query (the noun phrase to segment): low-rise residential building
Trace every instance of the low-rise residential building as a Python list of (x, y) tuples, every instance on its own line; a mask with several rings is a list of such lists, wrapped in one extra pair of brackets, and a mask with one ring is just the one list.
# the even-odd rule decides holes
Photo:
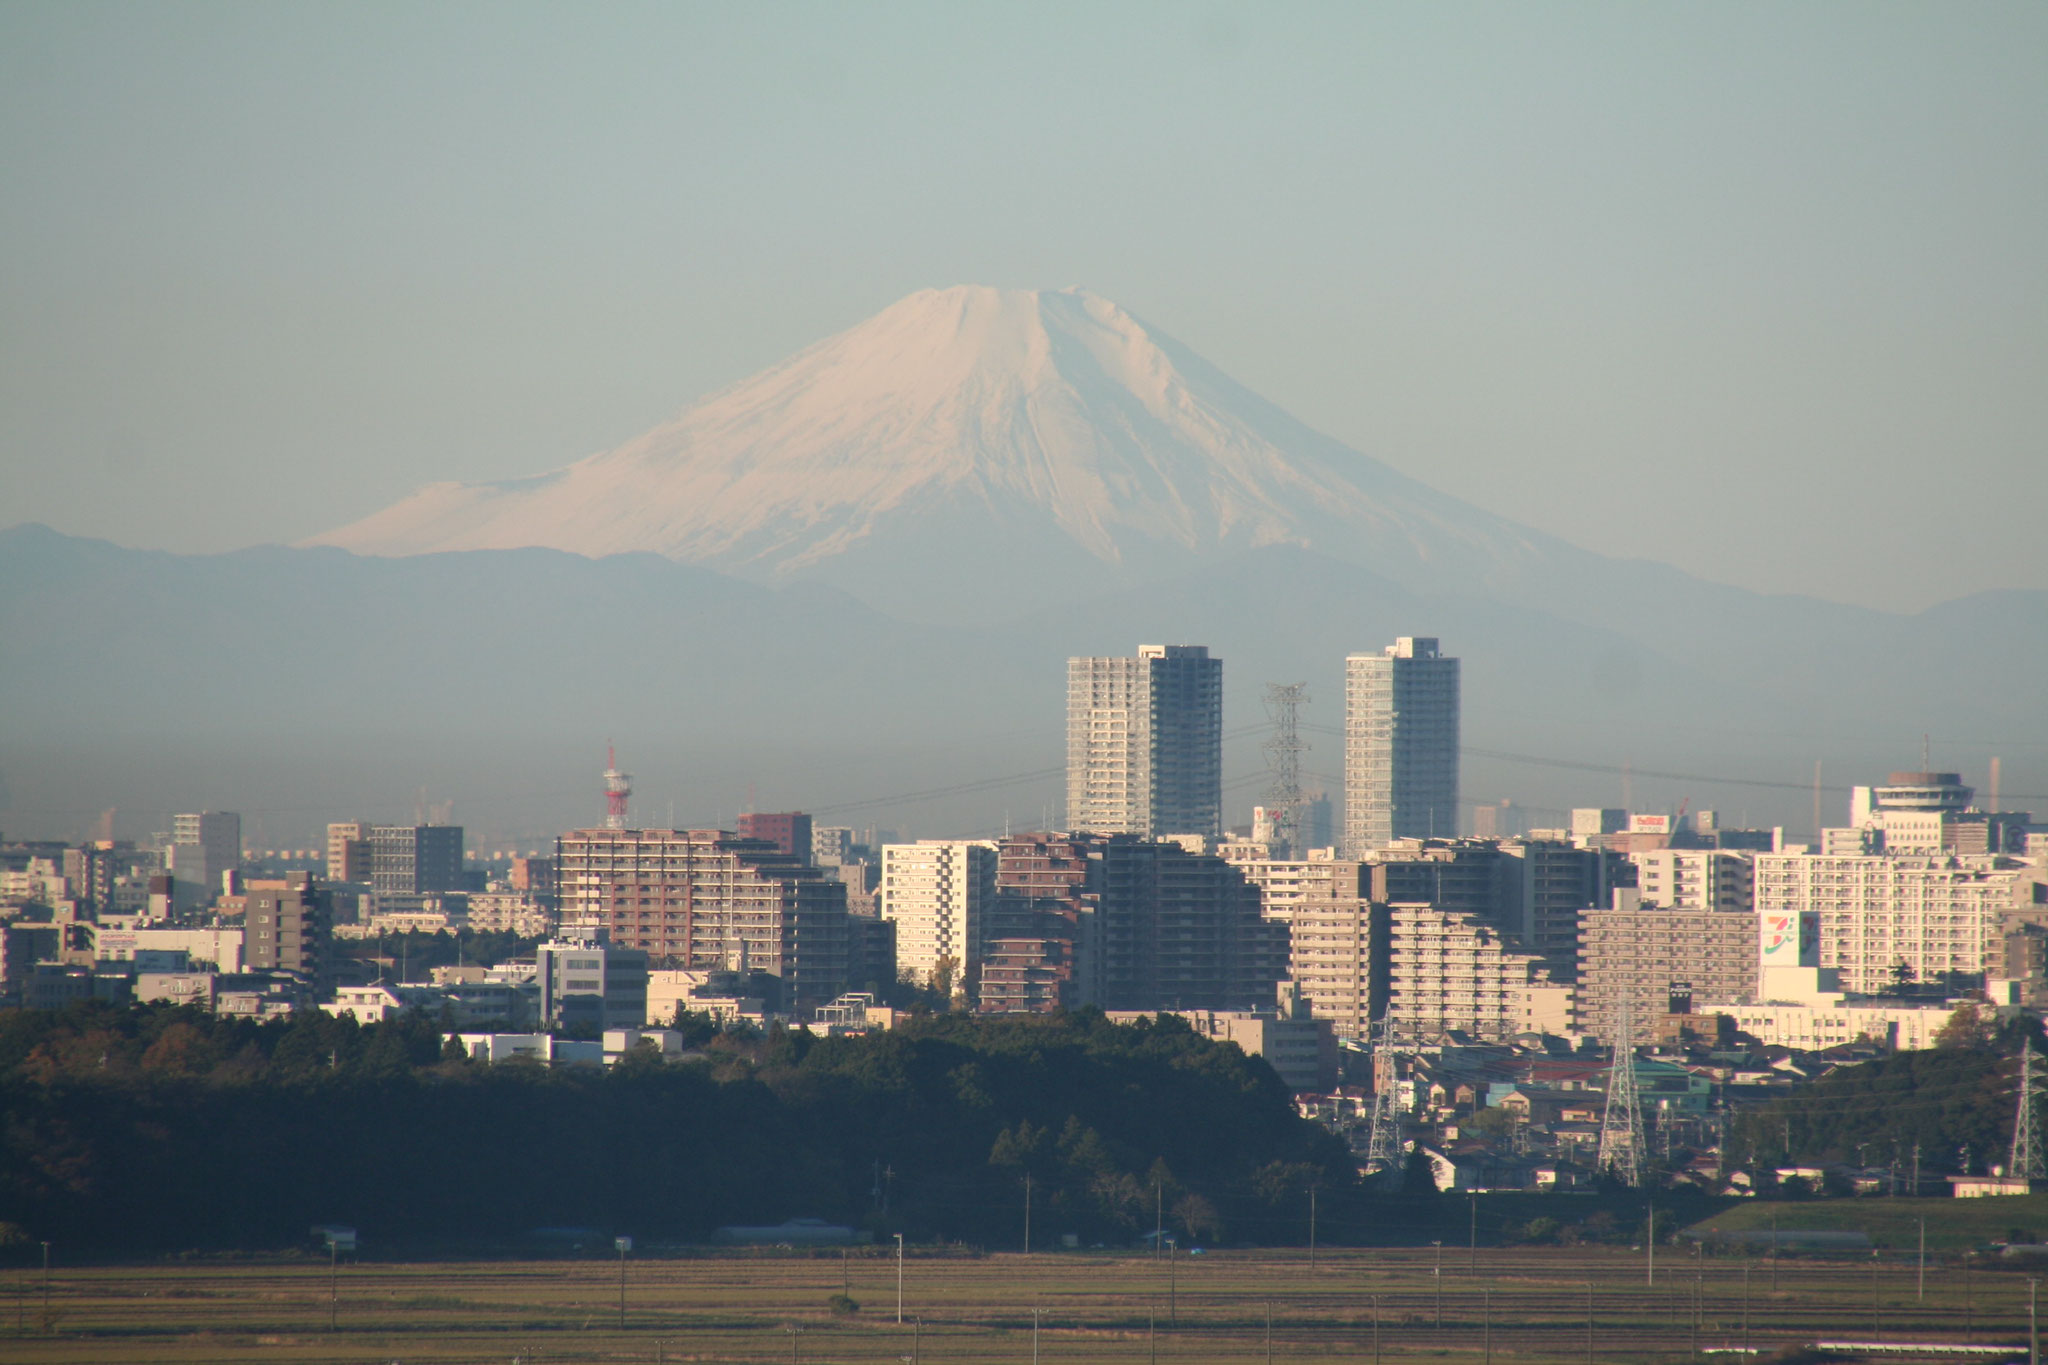
[(1201, 1036), (1220, 1042), (1236, 1043), (1247, 1055), (1263, 1057), (1292, 1092), (1325, 1091), (1336, 1083), (1338, 1050), (1329, 1020), (1314, 1018), (1299, 993), (1283, 987), (1277, 1007), (1242, 1011), (1191, 1010), (1141, 1011), (1111, 1011), (1106, 1014), (1111, 1021), (1126, 1024), (1165, 1015), (1182, 1020)]

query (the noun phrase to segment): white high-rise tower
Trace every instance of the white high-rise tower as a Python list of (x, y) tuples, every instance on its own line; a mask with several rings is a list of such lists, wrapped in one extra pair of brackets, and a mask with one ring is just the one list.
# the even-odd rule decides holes
[(1068, 789), (1066, 821), (1069, 830), (1110, 833), (1219, 835), (1221, 828), (1221, 763), (1222, 663), (1200, 645), (1144, 645), (1135, 658), (1071, 658), (1068, 665)]
[(1399, 838), (1447, 838), (1457, 835), (1460, 686), (1459, 660), (1442, 656), (1436, 638), (1402, 637), (1379, 654), (1356, 654), (1346, 658), (1344, 843), (1348, 857), (1358, 858)]

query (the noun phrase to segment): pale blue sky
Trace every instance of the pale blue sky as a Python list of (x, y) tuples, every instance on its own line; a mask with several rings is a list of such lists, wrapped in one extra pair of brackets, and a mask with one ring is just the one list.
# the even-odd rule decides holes
[[(627, 438), (699, 397), (928, 284), (1089, 285), (1175, 335), (1306, 420), (1436, 486), (1604, 552), (1651, 557), (1742, 586), (1909, 608), (1985, 587), (2048, 586), (2048, 4), (1047, 6), (28, 4), (0, 4), (0, 525), (29, 519), (134, 545), (204, 550), (295, 538), (355, 518), (429, 481), (528, 475)], [(1948, 538), (1947, 553), (1888, 554), (1887, 537)]]

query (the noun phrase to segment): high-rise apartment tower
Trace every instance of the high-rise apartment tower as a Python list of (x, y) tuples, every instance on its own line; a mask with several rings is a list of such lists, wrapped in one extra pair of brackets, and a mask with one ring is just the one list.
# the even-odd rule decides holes
[(1358, 858), (1399, 838), (1450, 838), (1457, 833), (1460, 686), (1458, 659), (1442, 656), (1436, 638), (1402, 637), (1379, 654), (1350, 655), (1346, 662), (1345, 762), (1345, 847), (1349, 857)]
[(1222, 663), (1200, 645), (1144, 645), (1135, 658), (1071, 658), (1068, 667), (1068, 775), (1067, 824), (1070, 829), (1102, 833), (1218, 835), (1221, 828)]

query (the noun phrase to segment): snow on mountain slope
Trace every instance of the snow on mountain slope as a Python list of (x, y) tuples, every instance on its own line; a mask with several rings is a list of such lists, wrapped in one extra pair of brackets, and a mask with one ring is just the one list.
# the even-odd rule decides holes
[(1227, 551), (1281, 543), (1315, 548), (1398, 579), (1452, 590), (1494, 587), (1570, 547), (1427, 488), (1301, 424), (1104, 298), (1076, 289), (1055, 292), (960, 287), (916, 293), (861, 324), (702, 401), (636, 440), (539, 477), (487, 484), (437, 484), (362, 520), (309, 540), (378, 556), (542, 545), (593, 556), (643, 550), (765, 581), (834, 576), (837, 563), (880, 565), (908, 591), (942, 568), (954, 579), (1040, 581), (1047, 556), (1078, 562), (1096, 577), (1177, 567)]

